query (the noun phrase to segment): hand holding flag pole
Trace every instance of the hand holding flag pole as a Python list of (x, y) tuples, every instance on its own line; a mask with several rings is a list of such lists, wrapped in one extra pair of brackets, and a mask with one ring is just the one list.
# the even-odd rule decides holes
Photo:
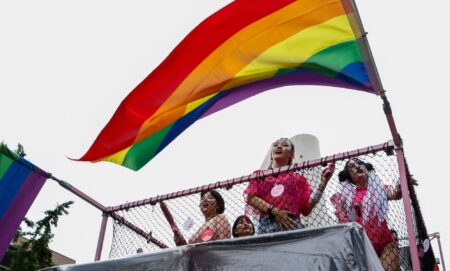
[(169, 223), (174, 234), (174, 240), (177, 246), (184, 245), (188, 244), (187, 243), (176, 224), (172, 215), (166, 204), (164, 202), (160, 202), (160, 207), (168, 223)]

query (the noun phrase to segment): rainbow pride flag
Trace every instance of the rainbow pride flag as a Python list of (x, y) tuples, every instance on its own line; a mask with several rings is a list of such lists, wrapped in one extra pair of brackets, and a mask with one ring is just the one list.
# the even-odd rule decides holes
[(10, 244), (21, 222), (43, 185), (45, 181), (50, 175), (8, 149), (4, 144), (0, 144), (0, 259), (2, 259)]
[(122, 102), (112, 118), (104, 128), (86, 154), (78, 160), (85, 161), (109, 161), (136, 170), (141, 168), (189, 126), (199, 119), (264, 91), (287, 85), (321, 85), (348, 88), (379, 94), (382, 88), (354, 3), (350, 0), (235, 0), (202, 22), (178, 45), (162, 63), (139, 84)]

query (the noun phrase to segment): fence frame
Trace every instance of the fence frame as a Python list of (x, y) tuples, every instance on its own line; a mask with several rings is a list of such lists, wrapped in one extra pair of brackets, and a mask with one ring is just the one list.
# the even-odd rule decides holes
[[(94, 261), (99, 261), (101, 257), (108, 216), (127, 227), (137, 234), (161, 248), (167, 248), (168, 246), (153, 236), (151, 232), (146, 232), (115, 212), (145, 205), (154, 205), (163, 201), (190, 195), (213, 189), (222, 188), (230, 188), (235, 185), (254, 180), (260, 179), (277, 174), (281, 174), (289, 171), (293, 171), (311, 168), (318, 166), (324, 166), (328, 163), (347, 159), (363, 155), (384, 151), (390, 155), (395, 151), (398, 165), (403, 202), (406, 220), (409, 244), (413, 270), (417, 271), (421, 270), (417, 247), (416, 234), (414, 228), (412, 207), (416, 212), (416, 218), (420, 219), (423, 232), (426, 234), (426, 231), (415, 194), (414, 187), (408, 184), (409, 173), (408, 168), (401, 145), (396, 144), (391, 140), (384, 143), (354, 150), (323, 157), (319, 159), (311, 160), (286, 166), (276, 169), (271, 169), (258, 172), (248, 175), (240, 177), (196, 187), (158, 196), (126, 203), (115, 206), (106, 207), (68, 183), (53, 176), (50, 177), (61, 185), (102, 212), (102, 217), (98, 241)], [(397, 139), (401, 139), (398, 135)]]
[[(318, 166), (325, 165), (328, 163), (377, 152), (384, 151), (390, 154), (395, 151), (399, 170), (402, 194), (407, 196), (402, 196), (406, 220), (413, 270), (420, 270), (420, 264), (418, 254), (416, 237), (413, 220), (413, 215), (411, 207), (418, 209), (417, 201), (411, 201), (410, 196), (414, 188), (408, 184), (407, 180), (409, 175), (402, 148), (396, 145), (392, 140), (384, 143), (354, 150), (323, 157), (319, 159), (311, 160), (275, 169), (270, 169), (240, 177), (183, 190), (175, 192), (130, 202), (116, 206), (108, 207), (108, 213), (113, 219), (117, 220), (147, 240), (164, 249), (165, 245), (155, 238), (149, 239), (149, 234), (133, 225), (122, 218), (117, 219), (118, 215), (115, 212), (145, 205), (154, 205), (172, 199), (199, 193), (213, 189), (224, 188), (230, 188), (235, 185), (259, 179), (277, 174), (281, 174), (286, 172), (311, 168)], [(98, 250), (100, 245), (99, 239)]]
[(440, 259), (443, 271), (446, 271), (445, 261), (443, 256), (443, 252), (440, 240), (440, 233), (438, 232), (433, 233), (429, 234), (430, 240), (430, 247), (431, 245), (431, 241), (435, 239), (437, 240), (440, 255)]
[(328, 163), (351, 158), (366, 154), (375, 153), (381, 151), (392, 151), (394, 148), (392, 141), (388, 141), (388, 142), (351, 151), (323, 157), (319, 159), (311, 160), (286, 166), (276, 169), (270, 169), (236, 178), (200, 186), (158, 196), (136, 201), (129, 202), (112, 207), (110, 207), (110, 211), (113, 212), (129, 209), (145, 205), (154, 205), (160, 202), (172, 199), (199, 193), (208, 191), (212, 189), (226, 188), (230, 188), (235, 185), (260, 179), (271, 176), (275, 174), (281, 174), (287, 172), (311, 168), (322, 165), (326, 165)]

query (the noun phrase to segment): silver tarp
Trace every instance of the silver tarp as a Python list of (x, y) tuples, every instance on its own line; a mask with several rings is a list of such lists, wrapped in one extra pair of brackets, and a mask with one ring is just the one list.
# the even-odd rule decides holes
[(364, 231), (357, 223), (348, 224), (262, 235), (245, 238), (239, 238), (185, 246), (161, 250), (156, 252), (138, 254), (130, 257), (84, 264), (69, 265), (51, 268), (46, 270), (79, 271), (96, 270), (100, 271), (107, 270), (128, 271), (177, 270), (272, 270), (280, 271), (289, 270), (383, 270), (377, 255)]

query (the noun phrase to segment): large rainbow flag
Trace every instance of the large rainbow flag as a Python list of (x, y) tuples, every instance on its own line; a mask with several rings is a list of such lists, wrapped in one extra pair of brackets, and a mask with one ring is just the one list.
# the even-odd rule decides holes
[(199, 119), (264, 91), (282, 86), (307, 84), (333, 86), (354, 89), (378, 94), (382, 89), (354, 3), (350, 0), (236, 0), (205, 20), (190, 33), (153, 72), (148, 75), (122, 102), (112, 118), (102, 131), (86, 154), (79, 161), (110, 161), (135, 170), (139, 169), (149, 161), (189, 126)]
[(50, 175), (8, 149), (4, 144), (0, 144), (0, 259), (2, 259), (21, 222), (43, 185), (45, 181)]

